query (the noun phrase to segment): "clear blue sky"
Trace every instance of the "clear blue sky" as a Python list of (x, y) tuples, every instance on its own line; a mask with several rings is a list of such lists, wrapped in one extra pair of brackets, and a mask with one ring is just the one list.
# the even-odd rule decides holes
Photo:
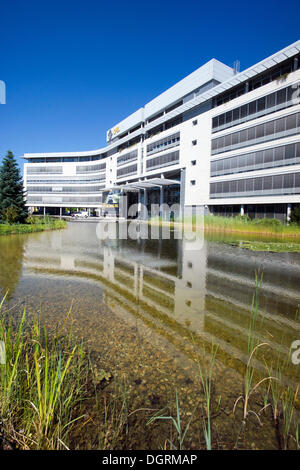
[(19, 156), (27, 152), (75, 151), (95, 149), (105, 145), (105, 131), (207, 61), (214, 57), (229, 65), (236, 59), (240, 60), (242, 70), (300, 38), (299, 16), (300, 12), (300, 0), (272, 1), (217, 1), (207, 2), (187, 0), (113, 1), (92, 0), (78, 1), (59, 1), (7, 0), (0, 3), (1, 30), (0, 80), (7, 82), (7, 105), (0, 105), (0, 158), (9, 149)]

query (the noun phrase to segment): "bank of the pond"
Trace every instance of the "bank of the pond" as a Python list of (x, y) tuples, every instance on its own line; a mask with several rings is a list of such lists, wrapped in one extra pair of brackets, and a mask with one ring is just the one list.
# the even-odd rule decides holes
[(67, 222), (63, 220), (53, 219), (44, 223), (38, 223), (15, 224), (11, 225), (7, 224), (0, 224), (0, 235), (21, 234), (26, 234), (30, 233), (46, 231), (51, 230), (63, 229), (67, 227)]
[[(70, 315), (55, 328), (42, 327), (40, 320), (29, 320), (23, 313), (20, 318), (8, 316), (9, 311), (2, 310), (0, 317), (0, 340), (6, 345), (6, 362), (0, 366), (0, 449), (99, 449), (103, 450), (122, 449), (219, 449), (299, 449), (299, 438), (298, 391), (280, 382), (286, 366), (267, 363), (262, 376), (257, 378), (252, 365), (258, 352), (269, 348), (257, 335), (257, 300), (254, 296), (252, 316), (249, 326), (248, 362), (245, 367), (245, 374), (236, 388), (231, 381), (231, 395), (226, 397), (224, 386), (217, 386), (218, 352), (214, 345), (200, 356), (194, 355), (195, 364), (199, 371), (192, 380), (183, 378), (183, 387), (175, 388), (166, 371), (175, 367), (170, 358), (159, 362), (158, 374), (162, 373), (163, 377), (156, 376), (154, 383), (150, 384), (145, 363), (127, 375), (124, 368), (120, 375), (114, 369), (113, 361), (119, 362), (118, 353), (122, 352), (124, 364), (130, 359), (121, 349), (124, 343), (130, 345), (131, 341), (129, 336), (136, 335), (136, 330), (124, 324), (121, 339), (113, 334), (105, 340), (111, 368), (107, 361), (104, 347), (101, 355), (87, 349), (86, 343), (67, 332)], [(151, 360), (152, 345), (138, 336), (137, 344)], [(148, 388), (149, 403), (141, 392), (142, 388)], [(140, 401), (135, 402), (136, 391)], [(112, 328), (121, 326), (113, 323)]]
[[(196, 220), (190, 221), (187, 219), (184, 224), (184, 230), (202, 230), (209, 236), (218, 236), (218, 240), (228, 244), (255, 251), (290, 252), (300, 252), (300, 225), (294, 224), (287, 225), (283, 224), (277, 219), (256, 219), (252, 220), (241, 217), (233, 217), (205, 216), (203, 220), (199, 219), (199, 226), (196, 225)], [(182, 229), (182, 222), (168, 222), (157, 218), (148, 220), (150, 225), (157, 225), (161, 227), (168, 226), (172, 229)], [(251, 240), (246, 238), (251, 237)]]

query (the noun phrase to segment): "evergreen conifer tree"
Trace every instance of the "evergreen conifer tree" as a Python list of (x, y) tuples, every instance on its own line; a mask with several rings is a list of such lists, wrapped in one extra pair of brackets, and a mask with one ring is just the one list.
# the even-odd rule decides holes
[(25, 205), (25, 201), (22, 177), (16, 160), (12, 152), (8, 151), (6, 156), (3, 159), (0, 168), (0, 219), (6, 219), (5, 214), (8, 209), (16, 214), (15, 219), (16, 222), (24, 222), (28, 214)]

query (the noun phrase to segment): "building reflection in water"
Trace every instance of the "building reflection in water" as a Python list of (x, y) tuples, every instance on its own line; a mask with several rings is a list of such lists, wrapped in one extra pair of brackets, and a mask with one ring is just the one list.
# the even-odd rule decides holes
[[(299, 305), (300, 261), (286, 254), (272, 257), (237, 249), (228, 245), (206, 242), (201, 250), (193, 251), (187, 249), (185, 240), (109, 240), (101, 242), (96, 238), (94, 224), (71, 224), (68, 230), (47, 234), (48, 251), (45, 250), (45, 236), (34, 240), (28, 239), (26, 246), (25, 267), (32, 271), (59, 276), (74, 276), (99, 282), (104, 288), (105, 303), (117, 314), (126, 317), (136, 316), (149, 327), (153, 326), (153, 334), (163, 335), (168, 332), (167, 338), (174, 337), (177, 344), (199, 337), (204, 344), (218, 344), (221, 360), (234, 367), (237, 362), (246, 364), (247, 360), (248, 329), (250, 320), (250, 307), (255, 285), (255, 272), (261, 270), (264, 274), (264, 281), (260, 296), (260, 316), (263, 320), (262, 332), (270, 346), (268, 353), (271, 358), (276, 358), (279, 351), (286, 359), (292, 342), (300, 336), (300, 326), (297, 311)], [(264, 369), (263, 360), (257, 360), (257, 368)]]

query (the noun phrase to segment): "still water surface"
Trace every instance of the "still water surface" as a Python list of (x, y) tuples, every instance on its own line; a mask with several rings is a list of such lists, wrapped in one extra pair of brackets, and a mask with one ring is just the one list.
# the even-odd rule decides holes
[[(247, 359), (247, 348), (251, 303), (255, 287), (255, 272), (263, 272), (263, 286), (260, 291), (259, 321), (262, 336), (269, 344), (263, 358), (257, 357), (256, 364), (257, 370), (264, 370), (264, 358), (272, 361), (280, 351), (283, 360), (288, 357), (291, 342), (300, 338), (299, 306), (300, 302), (300, 253), (261, 253), (244, 250), (207, 237), (201, 250), (189, 251), (184, 240), (115, 240), (99, 241), (96, 235), (96, 223), (73, 223), (66, 230), (0, 238), (0, 288), (2, 295), (9, 289), (9, 304), (26, 304), (29, 312), (42, 311), (46, 323), (51, 324), (62, 322), (72, 302), (72, 307), (75, 332), (86, 339), (94, 350), (111, 358), (111, 367), (118, 367), (136, 382), (141, 406), (141, 396), (145, 395), (150, 404), (163, 404), (158, 396), (166, 390), (161, 382), (171, 382), (176, 389), (183, 389), (187, 400), (194, 396), (195, 354), (202, 354), (203, 346), (209, 349), (211, 342), (218, 346), (216, 373), (219, 393), (233, 394), (234, 383), (239, 391), (241, 374)], [(293, 365), (287, 370), (285, 379), (295, 384), (300, 380)], [(159, 393), (149, 396), (149, 387), (162, 386)]]

